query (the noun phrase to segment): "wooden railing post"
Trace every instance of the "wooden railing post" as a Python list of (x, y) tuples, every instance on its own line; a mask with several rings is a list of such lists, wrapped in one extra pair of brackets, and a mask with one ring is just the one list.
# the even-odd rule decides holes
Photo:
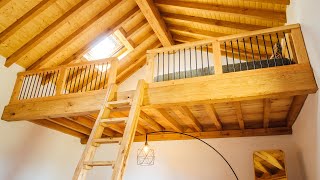
[(10, 103), (14, 103), (12, 102), (19, 100), (19, 95), (22, 87), (24, 76), (22, 75), (17, 74), (17, 76), (14, 88), (11, 96)]
[(108, 86), (112, 84), (115, 84), (116, 82), (117, 74), (118, 62), (119, 62), (117, 58), (115, 58), (111, 60), (111, 65), (108, 78)]
[(69, 70), (69, 68), (64, 68), (60, 70), (59, 73), (56, 84), (56, 95), (61, 95), (63, 90), (63, 87), (65, 87), (67, 75)]
[(303, 37), (302, 32), (300, 26), (299, 28), (295, 28), (291, 30), (291, 34), (293, 43), (294, 49), (298, 64), (308, 64), (309, 62), (309, 60), (306, 48)]
[(215, 74), (221, 74), (223, 73), (222, 66), (221, 57), (220, 42), (218, 40), (214, 40), (212, 44), (213, 48), (212, 46), (213, 52), (213, 62), (214, 66)]
[(154, 79), (154, 56), (156, 55), (152, 54), (147, 54), (147, 58), (146, 71), (146, 82), (148, 83), (152, 83)]

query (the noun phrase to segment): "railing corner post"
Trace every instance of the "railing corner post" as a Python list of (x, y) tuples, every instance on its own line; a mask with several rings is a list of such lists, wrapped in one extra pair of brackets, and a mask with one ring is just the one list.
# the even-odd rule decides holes
[(303, 37), (303, 36), (300, 26), (299, 28), (295, 28), (291, 30), (291, 35), (293, 43), (294, 49), (298, 64), (309, 64), (309, 60), (308, 55), (305, 44)]
[(64, 87), (66, 83), (67, 69), (68, 68), (62, 68), (58, 76), (56, 87), (56, 95), (61, 95), (62, 93), (63, 87)]
[(25, 76), (17, 74), (16, 82), (14, 88), (10, 99), (10, 103), (14, 102), (15, 101), (19, 100), (19, 97), (22, 86), (23, 81), (24, 77)]
[(112, 84), (115, 84), (116, 83), (117, 73), (118, 66), (119, 60), (117, 58), (113, 58), (111, 61), (111, 65), (108, 79), (108, 86)]
[(147, 54), (146, 72), (146, 82), (148, 83), (152, 83), (154, 78), (154, 54)]

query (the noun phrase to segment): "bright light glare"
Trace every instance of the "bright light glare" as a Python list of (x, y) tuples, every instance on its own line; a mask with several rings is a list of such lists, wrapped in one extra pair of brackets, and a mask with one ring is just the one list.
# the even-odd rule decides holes
[(149, 151), (150, 150), (149, 145), (146, 145), (143, 147), (143, 151), (147, 154)]
[(111, 57), (120, 47), (121, 46), (120, 44), (115, 37), (111, 35), (107, 37), (90, 50), (89, 52), (84, 55), (85, 58), (90, 61), (95, 60), (107, 58)]

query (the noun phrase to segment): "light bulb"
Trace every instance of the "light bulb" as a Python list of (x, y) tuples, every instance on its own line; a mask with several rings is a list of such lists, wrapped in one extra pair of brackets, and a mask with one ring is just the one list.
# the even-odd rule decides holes
[(148, 144), (147, 144), (143, 147), (143, 151), (147, 154), (148, 153), (150, 149)]

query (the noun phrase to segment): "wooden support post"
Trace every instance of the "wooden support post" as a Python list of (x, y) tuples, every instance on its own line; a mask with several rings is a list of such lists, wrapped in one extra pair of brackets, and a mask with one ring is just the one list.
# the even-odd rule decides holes
[(12, 103), (19, 100), (19, 97), (23, 82), (24, 78), (24, 76), (23, 75), (19, 75), (18, 73), (16, 80), (13, 92), (11, 96), (10, 103)]
[(212, 49), (213, 53), (213, 62), (214, 66), (215, 74), (221, 74), (223, 73), (222, 66), (221, 57), (220, 42), (216, 40), (212, 43), (213, 47)]
[(147, 58), (146, 71), (146, 82), (148, 83), (152, 83), (154, 78), (154, 58), (155, 54), (147, 54)]
[(65, 86), (66, 82), (66, 78), (68, 74), (68, 71), (71, 69), (67, 68), (64, 68), (63, 70), (62, 68), (58, 76), (56, 87), (56, 95), (60, 95), (63, 94), (63, 87)]
[(111, 61), (111, 65), (108, 79), (108, 86), (112, 84), (115, 84), (116, 82), (117, 73), (118, 63), (119, 62), (117, 58), (115, 58)]
[(302, 33), (301, 28), (296, 28), (291, 30), (292, 39), (294, 47), (295, 52), (297, 59), (298, 64), (309, 64), (309, 60), (306, 48), (303, 37)]

